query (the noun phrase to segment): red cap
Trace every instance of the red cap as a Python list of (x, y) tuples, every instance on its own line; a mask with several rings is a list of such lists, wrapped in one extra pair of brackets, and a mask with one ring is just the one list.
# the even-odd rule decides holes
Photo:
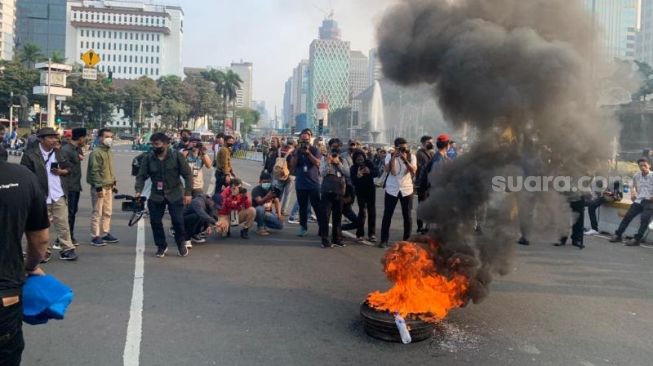
[(449, 142), (450, 140), (449, 136), (446, 134), (442, 134), (438, 136), (437, 139), (438, 142)]

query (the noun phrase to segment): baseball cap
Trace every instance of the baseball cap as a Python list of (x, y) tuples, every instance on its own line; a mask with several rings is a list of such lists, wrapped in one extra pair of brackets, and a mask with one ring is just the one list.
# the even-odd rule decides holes
[(438, 136), (437, 139), (438, 142), (449, 142), (450, 140), (449, 135), (447, 134), (442, 134)]

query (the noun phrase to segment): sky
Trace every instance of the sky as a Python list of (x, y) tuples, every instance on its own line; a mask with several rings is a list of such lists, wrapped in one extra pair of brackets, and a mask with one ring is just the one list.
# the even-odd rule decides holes
[(350, 41), (352, 50), (359, 50), (367, 55), (369, 50), (375, 46), (376, 25), (383, 13), (387, 1), (377, 0), (170, 0), (163, 3), (182, 6), (184, 14), (183, 67), (228, 66), (231, 62), (248, 61), (254, 63), (253, 90), (253, 100), (264, 100), (273, 119), (275, 104), (280, 117), (283, 104), (284, 83), (291, 76), (293, 68), (303, 59), (308, 59), (309, 45), (317, 36), (322, 20), (333, 10), (335, 20), (339, 22), (343, 40)]

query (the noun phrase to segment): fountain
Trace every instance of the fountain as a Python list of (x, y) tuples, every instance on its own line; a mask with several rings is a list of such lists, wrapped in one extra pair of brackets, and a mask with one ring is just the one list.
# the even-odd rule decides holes
[(370, 131), (371, 136), (374, 143), (382, 143), (386, 142), (386, 128), (384, 116), (384, 107), (382, 91), (379, 81), (375, 81), (373, 87), (372, 99), (371, 99), (369, 111)]

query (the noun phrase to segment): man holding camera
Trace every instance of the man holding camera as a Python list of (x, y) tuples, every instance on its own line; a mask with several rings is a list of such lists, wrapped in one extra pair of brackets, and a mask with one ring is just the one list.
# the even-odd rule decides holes
[(203, 168), (211, 169), (211, 161), (206, 153), (206, 149), (199, 138), (191, 138), (185, 149), (181, 152), (186, 158), (186, 160), (191, 169), (193, 178), (192, 195), (195, 197), (203, 193), (204, 189)]
[(283, 230), (283, 218), (281, 214), (281, 208), (280, 199), (282, 192), (280, 188), (272, 184), (272, 175), (265, 171), (261, 173), (259, 180), (259, 185), (253, 188), (252, 193), (252, 203), (256, 211), (257, 234), (261, 236), (266, 236), (271, 235), (267, 229), (279, 230)]
[[(117, 193), (116, 184), (116, 179), (113, 166), (113, 155), (111, 151), (113, 140), (113, 135), (110, 129), (104, 128), (98, 131), (98, 144), (89, 156), (87, 172), (87, 182), (91, 187), (92, 210), (91, 221), (91, 234), (92, 236), (91, 245), (98, 247), (104, 246), (108, 243), (117, 243), (119, 240), (110, 234), (110, 227), (112, 212), (112, 206), (113, 200), (112, 193)], [(100, 220), (102, 223), (102, 229), (100, 232)]]
[[(322, 248), (329, 248), (335, 245), (344, 247), (345, 245), (342, 239), (341, 227), (343, 204), (343, 197), (345, 193), (346, 183), (343, 164), (340, 157), (340, 147), (341, 141), (337, 138), (332, 138), (328, 143), (330, 151), (320, 166), (320, 172), (323, 179), (321, 187), (321, 206), (322, 210), (320, 216), (322, 220), (321, 225)], [(329, 241), (329, 232), (328, 227), (331, 216), (333, 217), (332, 232), (332, 242)]]
[(222, 200), (222, 206), (219, 212), (219, 221), (218, 225), (222, 228), (230, 226), (242, 226), (240, 234), (241, 238), (245, 239), (249, 239), (248, 231), (253, 224), (256, 217), (256, 210), (252, 207), (252, 203), (247, 194), (247, 190), (243, 188), (240, 179), (235, 178), (231, 180), (230, 186), (221, 192)]
[(40, 187), (46, 198), (47, 209), (49, 217), (54, 225), (58, 240), (61, 247), (60, 260), (73, 261), (77, 259), (74, 246), (72, 242), (68, 220), (67, 196), (68, 188), (62, 177), (69, 174), (69, 164), (63, 157), (60, 151), (54, 149), (60, 139), (57, 132), (52, 128), (46, 127), (38, 131), (37, 135), (39, 142), (37, 146), (23, 154), (21, 164), (25, 166), (35, 174)]
[[(308, 128), (301, 131), (299, 146), (292, 154), (290, 170), (294, 171), (296, 179), (295, 182), (296, 193), (299, 206), (300, 226), (298, 236), (302, 237), (307, 234), (308, 210), (308, 205), (309, 201), (314, 211), (318, 216), (318, 225), (321, 226), (320, 213), (320, 187), (319, 174), (320, 160), (322, 156), (319, 149), (310, 145), (310, 140), (312, 136), (312, 131)], [(320, 234), (323, 231), (319, 230)]]

